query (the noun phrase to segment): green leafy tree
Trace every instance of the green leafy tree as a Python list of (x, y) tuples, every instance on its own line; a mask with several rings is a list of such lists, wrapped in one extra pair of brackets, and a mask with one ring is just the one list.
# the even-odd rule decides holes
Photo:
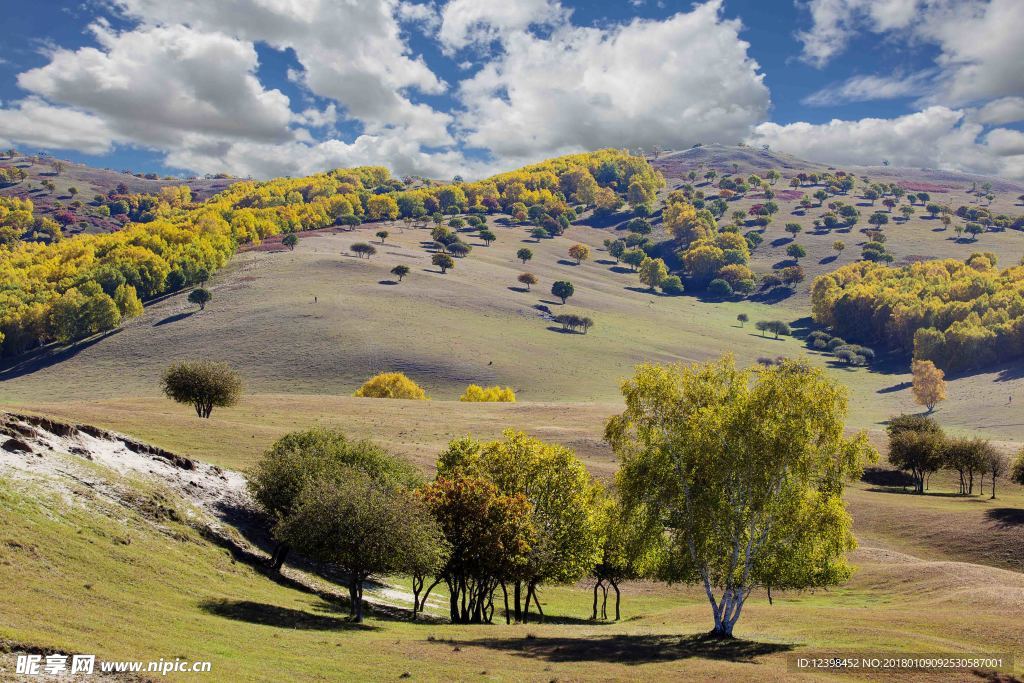
[(169, 398), (179, 403), (191, 404), (200, 418), (209, 418), (214, 407), (227, 407), (235, 405), (241, 396), (242, 388), (242, 380), (240, 375), (225, 363), (207, 361), (178, 362), (166, 369), (162, 376), (161, 385), (163, 393)]
[(386, 239), (389, 235), (389, 232), (385, 230), (382, 230), (375, 233), (375, 234), (380, 240), (383, 245)]
[(859, 477), (864, 463), (878, 458), (863, 432), (850, 439), (843, 438), (847, 401), (846, 391), (817, 368), (791, 361), (757, 369), (738, 369), (729, 355), (717, 362), (684, 366), (643, 365), (623, 384), (626, 412), (609, 420), (605, 434), (622, 464), (617, 480), (625, 507), (663, 521), (669, 542), (659, 575), (672, 582), (702, 584), (713, 614), (713, 636), (731, 638), (747, 598), (755, 588), (803, 589), (839, 585), (853, 573), (845, 554), (856, 545), (842, 497), (845, 481)]
[(353, 469), (338, 480), (313, 482), (302, 489), (294, 510), (277, 526), (276, 534), (279, 539), (300, 550), (303, 554), (319, 563), (332, 565), (346, 575), (350, 600), (350, 615), (353, 621), (362, 622), (364, 617), (363, 587), (368, 579), (398, 573), (406, 573), (432, 566), (441, 567), (447, 553), (440, 527), (421, 502), (408, 492), (383, 486), (364, 473)]
[(282, 239), (282, 244), (290, 250), (294, 250), (299, 242), (299, 236), (295, 233), (287, 233)]
[(786, 251), (787, 255), (793, 258), (794, 260), (799, 261), (800, 258), (805, 257), (807, 253), (805, 248), (801, 245), (794, 243), (788, 245)]
[(454, 268), (455, 264), (454, 260), (450, 255), (442, 253), (435, 253), (432, 257), (431, 261), (433, 265), (441, 269), (441, 273), (444, 274), (450, 269)]
[(928, 477), (943, 467), (943, 454), (945, 446), (945, 437), (937, 422), (929, 417), (917, 415), (902, 415), (892, 419), (887, 427), (889, 439), (889, 461), (896, 468), (910, 473), (915, 483), (915, 489), (918, 494), (924, 493)]
[(488, 248), (497, 238), (496, 234), (490, 230), (486, 229), (481, 229), (479, 232), (480, 239), (483, 240)]
[(400, 282), (402, 281), (405, 276), (409, 274), (410, 270), (409, 266), (403, 265), (398, 265), (391, 269), (391, 274), (397, 276)]
[(574, 287), (571, 282), (565, 281), (556, 281), (552, 286), (551, 291), (552, 295), (560, 298), (563, 305), (565, 304), (567, 299), (574, 295)]
[(745, 313), (741, 313), (737, 315), (737, 320), (740, 324), (741, 328), (745, 326), (745, 323), (749, 321), (749, 316)]
[[(353, 468), (388, 486), (411, 489), (419, 485), (422, 480), (418, 472), (412, 465), (391, 455), (371, 441), (351, 439), (339, 430), (320, 427), (288, 433), (274, 442), (246, 474), (248, 490), (275, 527), (293, 512), (303, 489), (313, 482), (336, 482), (345, 478)], [(282, 567), (290, 548), (287, 543), (280, 543), (269, 561), (275, 571)]]
[(195, 288), (188, 294), (188, 301), (199, 306), (201, 310), (205, 310), (205, 306), (212, 298), (212, 293), (208, 290), (204, 288)]
[(516, 253), (516, 257), (524, 264), (528, 261), (532, 259), (533, 255), (533, 251), (525, 247), (519, 249)]

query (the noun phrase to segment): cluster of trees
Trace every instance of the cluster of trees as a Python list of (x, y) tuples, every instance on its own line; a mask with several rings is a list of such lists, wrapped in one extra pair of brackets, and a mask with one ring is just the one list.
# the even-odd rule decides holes
[(787, 335), (791, 334), (791, 329), (787, 322), (779, 320), (764, 320), (755, 322), (755, 328), (764, 336), (766, 332), (773, 334), (775, 339), (778, 339), (780, 335)]
[(859, 366), (868, 365), (875, 360), (875, 351), (868, 347), (849, 343), (839, 336), (835, 336), (823, 330), (815, 330), (808, 335), (806, 342), (808, 347), (815, 350), (830, 353), (848, 365), (854, 365)]
[(27, 178), (27, 173), (21, 168), (14, 166), (0, 166), (0, 186), (7, 186), (16, 184)]
[[(15, 355), (40, 344), (69, 341), (118, 326), (120, 320), (133, 314), (129, 307), (119, 306), (115, 316), (109, 305), (121, 284), (134, 289), (134, 296), (141, 301), (203, 281), (225, 264), (240, 243), (257, 243), (268, 236), (373, 220), (425, 220), (430, 216), (505, 212), (518, 221), (531, 221), (548, 234), (560, 234), (577, 215), (573, 204), (594, 206), (599, 211), (612, 211), (627, 202), (640, 212), (648, 210), (664, 180), (641, 158), (616, 149), (564, 156), (473, 183), (432, 184), (394, 179), (384, 167), (341, 169), (304, 178), (282, 178), (265, 182), (241, 181), (203, 203), (194, 203), (186, 186), (163, 188), (159, 195), (131, 195), (122, 186), (99, 201), (114, 215), (125, 215), (131, 220), (117, 233), (79, 236), (46, 244), (28, 244), (21, 239), (33, 226), (32, 206), (18, 200), (0, 199), (0, 356)], [(70, 325), (50, 313), (65, 296), (65, 307), (83, 310), (76, 317), (89, 319), (84, 324)], [(445, 271), (454, 265), (450, 246), (447, 253), (434, 254), (433, 263)], [(84, 308), (77, 303), (81, 299), (96, 299)], [(93, 291), (90, 282), (100, 286), (102, 296)], [(86, 312), (105, 308), (104, 316)], [(485, 243), (490, 231), (480, 230)]]
[(502, 387), (498, 385), (487, 387), (482, 387), (475, 384), (470, 384), (458, 400), (465, 402), (515, 402), (516, 398), (515, 393), (511, 387)]
[(729, 356), (717, 362), (684, 366), (642, 366), (623, 384), (626, 411), (608, 421), (606, 435), (622, 464), (613, 491), (600, 486), (570, 450), (508, 429), (499, 440), (480, 442), (469, 436), (452, 441), (438, 459), (435, 479), (424, 484), (414, 470), (371, 443), (319, 428), (287, 435), (274, 444), (247, 475), (250, 491), (267, 514), (279, 544), (271, 561), (279, 569), (291, 548), (346, 575), (354, 620), (363, 619), (362, 587), (368, 578), (401, 573), (412, 577), (415, 615), (423, 611), (433, 590), (442, 583), (447, 588), (449, 617), (453, 623), (489, 623), (503, 610), (506, 622), (529, 620), (531, 610), (544, 617), (538, 591), (545, 585), (593, 580), (593, 617), (607, 617), (608, 589), (616, 593), (615, 618), (619, 618), (620, 581), (643, 578), (702, 585), (710, 603), (715, 635), (729, 638), (752, 589), (812, 589), (839, 584), (852, 573), (845, 554), (856, 545), (842, 499), (844, 484), (878, 456), (863, 434), (845, 439), (846, 392), (817, 369), (791, 361), (754, 369), (739, 369)]
[(862, 260), (816, 278), (812, 288), (813, 319), (843, 338), (913, 353), (915, 359), (932, 361), (937, 366), (946, 370), (974, 369), (1024, 355), (1024, 265), (999, 271), (994, 253), (974, 253), (964, 262), (951, 259), (917, 262), (897, 269)]
[(999, 479), (1006, 475), (1009, 465), (1006, 458), (986, 440), (974, 438), (955, 438), (947, 436), (932, 417), (920, 415), (900, 415), (890, 420), (887, 430), (889, 439), (889, 461), (895, 467), (906, 472), (911, 476), (916, 493), (923, 494), (928, 487), (929, 477), (940, 470), (948, 470), (957, 473), (960, 495), (974, 495), (976, 476), (980, 494), (984, 494), (984, 478), (988, 475), (992, 499), (996, 498), (996, 486)]
[(353, 395), (357, 397), (397, 399), (425, 400), (428, 398), (422, 387), (401, 372), (384, 372), (376, 375), (367, 380)]
[(580, 316), (573, 314), (560, 314), (553, 316), (552, 320), (561, 325), (564, 330), (575, 332), (579, 331), (585, 334), (594, 326), (594, 322), (591, 318), (584, 316)]

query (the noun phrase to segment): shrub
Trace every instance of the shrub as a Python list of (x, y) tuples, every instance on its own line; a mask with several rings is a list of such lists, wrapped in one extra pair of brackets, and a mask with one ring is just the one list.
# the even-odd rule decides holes
[(425, 400), (427, 396), (422, 388), (401, 372), (387, 372), (376, 375), (365, 382), (353, 395), (357, 397), (399, 399)]
[(723, 298), (728, 297), (733, 295), (733, 289), (727, 280), (720, 278), (716, 278), (709, 283), (707, 291), (712, 296)]
[(485, 388), (475, 384), (471, 384), (467, 388), (459, 400), (463, 402), (516, 402), (515, 393), (511, 387), (502, 387), (497, 385)]
[(662, 291), (666, 294), (676, 296), (684, 293), (684, 286), (679, 276), (671, 275), (664, 279), (660, 284)]

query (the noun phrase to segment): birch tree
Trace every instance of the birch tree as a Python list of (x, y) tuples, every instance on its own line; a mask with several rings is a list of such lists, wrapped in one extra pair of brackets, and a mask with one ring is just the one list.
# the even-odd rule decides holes
[(659, 573), (667, 581), (702, 585), (711, 607), (714, 637), (730, 638), (748, 597), (755, 588), (804, 589), (841, 584), (852, 574), (845, 553), (855, 547), (851, 520), (841, 500), (845, 481), (860, 475), (864, 463), (878, 458), (863, 432), (847, 440), (843, 432), (847, 406), (846, 391), (818, 369), (791, 360), (772, 367), (739, 369), (730, 355), (714, 363), (670, 366), (641, 365), (622, 388), (627, 410), (609, 421), (605, 434), (621, 462), (618, 484), (626, 509), (638, 506), (659, 519), (668, 536), (668, 548)]

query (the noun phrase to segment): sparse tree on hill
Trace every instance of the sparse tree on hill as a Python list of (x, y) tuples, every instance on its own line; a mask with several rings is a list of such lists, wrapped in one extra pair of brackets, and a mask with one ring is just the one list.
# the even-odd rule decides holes
[(888, 216), (882, 212), (875, 212), (869, 217), (868, 222), (870, 224), (876, 226), (876, 228), (880, 229), (889, 222)]
[(787, 255), (793, 258), (794, 260), (799, 261), (800, 258), (806, 256), (806, 250), (803, 246), (793, 243), (787, 246), (786, 251)]
[(530, 291), (531, 285), (538, 283), (538, 278), (534, 274), (530, 273), (522, 273), (517, 278), (519, 282), (526, 285), (528, 291)]
[(385, 230), (382, 230), (375, 233), (375, 234), (380, 240), (383, 245), (386, 239), (389, 235), (389, 232)]
[(228, 407), (236, 404), (242, 393), (242, 377), (227, 364), (209, 361), (177, 362), (164, 371), (161, 382), (162, 391), (169, 398), (179, 403), (192, 405), (199, 417), (208, 419), (214, 407)]
[(496, 241), (497, 237), (493, 231), (486, 229), (481, 229), (479, 232), (479, 236), (481, 240), (485, 242), (486, 246), (490, 246), (492, 242)]
[(929, 413), (933, 412), (935, 406), (946, 398), (946, 386), (944, 380), (944, 372), (935, 366), (933, 362), (928, 360), (913, 360), (912, 365), (912, 390), (916, 403), (926, 407)]
[(846, 392), (819, 369), (791, 361), (753, 371), (737, 369), (731, 356), (718, 362), (685, 366), (639, 366), (635, 376), (623, 384), (626, 412), (609, 420), (605, 435), (621, 462), (618, 482), (625, 510), (639, 510), (665, 525), (666, 545), (660, 575), (673, 581), (702, 584), (713, 615), (712, 637), (731, 638), (747, 598), (755, 588), (802, 589), (837, 585), (848, 579), (852, 571), (845, 554), (856, 545), (842, 498), (844, 484), (860, 475), (864, 464), (878, 458), (863, 432), (850, 440), (843, 437), (847, 407)]
[(552, 295), (560, 298), (563, 305), (565, 304), (567, 299), (574, 295), (574, 287), (570, 281), (556, 281), (552, 286), (551, 291)]
[(212, 298), (212, 293), (208, 290), (204, 288), (195, 288), (188, 294), (188, 301), (199, 306), (201, 310), (205, 310), (205, 306)]
[(745, 326), (745, 323), (749, 321), (749, 316), (745, 313), (741, 313), (737, 315), (737, 320), (740, 324), (741, 328)]
[(543, 239), (549, 238), (550, 234), (546, 229), (541, 227), (538, 227), (531, 230), (531, 236), (539, 243)]
[(590, 249), (587, 245), (581, 244), (575, 244), (569, 248), (568, 252), (569, 256), (576, 260), (577, 265), (581, 264), (581, 262), (590, 258)]
[(390, 273), (398, 277), (400, 283), (405, 276), (409, 274), (410, 270), (409, 266), (403, 265), (399, 265), (390, 270)]
[(840, 240), (835, 240), (832, 245), (833, 250), (836, 251), (837, 257), (840, 255), (845, 248), (845, 244)]
[(435, 253), (432, 257), (431, 261), (433, 265), (441, 269), (441, 273), (444, 274), (450, 269), (454, 268), (455, 264), (454, 259), (447, 254), (441, 253)]
[(299, 238), (297, 234), (293, 232), (285, 235), (282, 239), (282, 245), (286, 246), (288, 249), (293, 251), (299, 242)]
[(520, 248), (516, 253), (516, 257), (524, 264), (528, 261), (532, 259), (533, 255), (532, 249), (524, 248)]
[(990, 499), (996, 499), (996, 486), (998, 479), (1006, 473), (1008, 463), (1006, 457), (1002, 454), (993, 448), (986, 453), (987, 460), (985, 464), (990, 478), (991, 494)]
[(375, 247), (369, 244), (360, 242), (361, 243), (354, 243), (350, 248), (353, 253), (357, 254), (358, 257), (362, 258), (364, 257), (368, 259), (377, 253), (377, 251)]
[(796, 235), (802, 231), (802, 229), (800, 225), (796, 223), (787, 223), (784, 228), (786, 232), (791, 234), (795, 240)]

